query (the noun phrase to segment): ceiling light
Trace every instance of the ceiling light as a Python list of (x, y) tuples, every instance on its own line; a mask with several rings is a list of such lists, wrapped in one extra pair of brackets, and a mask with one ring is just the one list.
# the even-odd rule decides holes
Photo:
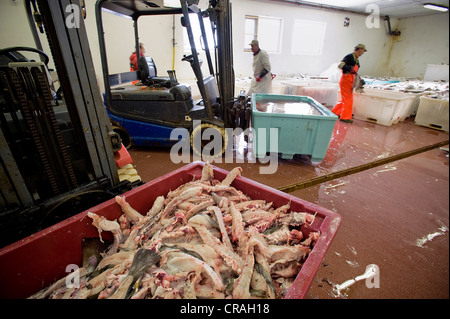
[(448, 8), (444, 6), (440, 5), (438, 5), (430, 3), (425, 3), (424, 6), (425, 8), (439, 11), (444, 12), (448, 11)]
[(349, 7), (361, 5), (365, 5), (370, 3), (374, 1), (372, 0), (340, 0), (338, 4), (337, 5), (336, 0), (305, 0), (304, 2), (314, 3), (314, 4), (334, 6), (345, 7)]
[(179, 0), (164, 0), (163, 4), (165, 8), (166, 7), (177, 8), (181, 8), (181, 5)]

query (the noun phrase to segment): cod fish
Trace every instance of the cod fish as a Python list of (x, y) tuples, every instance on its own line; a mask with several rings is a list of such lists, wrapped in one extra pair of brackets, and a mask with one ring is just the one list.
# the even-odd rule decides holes
[(155, 264), (159, 262), (161, 258), (158, 253), (151, 250), (142, 248), (137, 251), (135, 255), (131, 266), (127, 276), (122, 282), (114, 293), (109, 299), (127, 299), (131, 297), (132, 293), (132, 286), (136, 283), (137, 279), (141, 277), (146, 271), (150, 267)]

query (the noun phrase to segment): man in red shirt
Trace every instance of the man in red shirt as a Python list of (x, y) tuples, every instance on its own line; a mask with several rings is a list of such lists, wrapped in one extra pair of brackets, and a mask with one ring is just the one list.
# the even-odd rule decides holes
[[(130, 71), (137, 71), (138, 69), (138, 64), (137, 62), (138, 60), (136, 52), (133, 52), (130, 57)], [(144, 45), (143, 43), (139, 43), (140, 47), (139, 49), (140, 57), (143, 57), (145, 54), (145, 50)]]

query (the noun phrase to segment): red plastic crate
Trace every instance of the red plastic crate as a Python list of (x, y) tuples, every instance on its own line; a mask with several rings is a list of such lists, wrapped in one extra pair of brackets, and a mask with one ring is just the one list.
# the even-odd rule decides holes
[[(116, 219), (123, 213), (113, 198), (88, 210), (65, 220), (57, 224), (10, 245), (0, 250), (0, 298), (26, 298), (59, 279), (67, 275), (66, 268), (69, 264), (81, 265), (82, 257), (82, 239), (98, 237), (98, 230), (91, 225), (92, 221), (87, 215), (88, 211), (104, 216), (111, 220)], [(316, 215), (315, 221), (310, 227), (303, 229), (306, 236), (312, 231), (320, 231), (321, 235), (304, 264), (293, 285), (287, 293), (286, 298), (303, 298), (308, 290), (315, 275), (338, 229), (341, 219), (340, 215), (322, 207), (256, 182), (242, 176), (236, 178), (232, 185), (253, 199), (263, 199), (269, 202), (273, 202), (274, 207), (279, 207), (291, 201), (291, 211), (302, 212), (308, 212)], [(166, 196), (168, 192), (187, 182), (200, 178), (204, 162), (194, 162), (134, 189), (124, 194), (128, 203), (139, 212), (144, 213), (150, 209), (155, 199), (159, 196)], [(229, 172), (214, 166), (215, 179), (223, 180)], [(105, 232), (101, 234), (105, 239), (112, 240), (110, 234)]]

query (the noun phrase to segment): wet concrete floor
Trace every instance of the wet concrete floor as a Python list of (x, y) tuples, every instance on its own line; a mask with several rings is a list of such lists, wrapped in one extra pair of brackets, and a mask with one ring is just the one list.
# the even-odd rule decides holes
[[(243, 176), (275, 188), (281, 188), (287, 185), (302, 185), (311, 180), (316, 180), (316, 185), (292, 190), (290, 194), (334, 211), (342, 216), (341, 225), (316, 274), (306, 297), (310, 299), (370, 299), (449, 298), (449, 162), (448, 153), (440, 147), (448, 148), (449, 133), (415, 125), (413, 117), (389, 127), (358, 120), (351, 124), (336, 122), (334, 130), (326, 156), (321, 162), (312, 163), (306, 155), (296, 155), (292, 160), (278, 158), (276, 174), (260, 174), (260, 168), (269, 167), (254, 158), (251, 140), (248, 144), (241, 138), (236, 138), (232, 163), (213, 161), (213, 165), (228, 170), (238, 166), (243, 167)], [(129, 151), (136, 169), (144, 182), (152, 180), (186, 164), (172, 162), (169, 149), (133, 148)], [(333, 290), (333, 286), (363, 274), (369, 264), (376, 264), (380, 272), (376, 280), (360, 281), (338, 294)], [(320, 181), (320, 177), (325, 177), (357, 167), (361, 168), (338, 178)], [(387, 158), (386, 163), (370, 168), (366, 164), (373, 163)]]

